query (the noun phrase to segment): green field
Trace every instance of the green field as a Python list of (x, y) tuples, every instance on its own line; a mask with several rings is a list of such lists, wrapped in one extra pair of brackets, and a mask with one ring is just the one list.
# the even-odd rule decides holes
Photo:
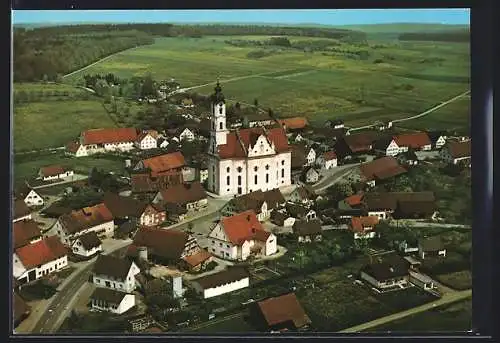
[(384, 332), (388, 331), (397, 332), (406, 332), (410, 331), (417, 332), (440, 332), (447, 331), (464, 332), (470, 330), (472, 326), (472, 301), (469, 299), (448, 305), (410, 316), (367, 330), (365, 332)]
[(96, 100), (79, 100), (57, 101), (33, 102), (14, 105), (14, 151), (17, 152), (53, 147), (60, 147), (75, 139), (84, 130), (93, 128), (108, 127), (114, 127), (115, 125), (105, 111), (100, 101)]
[(97, 156), (81, 157), (77, 158), (63, 155), (62, 153), (58, 152), (57, 153), (20, 155), (14, 157), (14, 184), (17, 185), (28, 179), (35, 177), (41, 167), (55, 164), (68, 167), (72, 167), (75, 173), (84, 174), (84, 175), (88, 174), (93, 167), (109, 171), (120, 173), (124, 167), (123, 161), (119, 157), (105, 156)]
[[(149, 72), (156, 79), (176, 78), (183, 87), (201, 86), (192, 90), (204, 94), (212, 93), (213, 85), (203, 86), (221, 76), (226, 97), (237, 101), (251, 103), (257, 98), (261, 107), (271, 107), (282, 116), (305, 115), (315, 121), (320, 121), (333, 116), (343, 118), (348, 125), (363, 125), (373, 121), (373, 116), (351, 116), (350, 113), (364, 107), (375, 107), (387, 111), (388, 118), (399, 118), (419, 113), (469, 89), (469, 44), (455, 43), (371, 41), (369, 46), (360, 48), (332, 40), (332, 47), (348, 50), (366, 50), (371, 54), (367, 60), (355, 60), (338, 52), (327, 50), (308, 53), (298, 49), (252, 46), (236, 47), (223, 42), (231, 39), (260, 40), (270, 38), (266, 36), (219, 36), (199, 38), (158, 38), (155, 44), (123, 52), (103, 62), (67, 78), (66, 82), (77, 82), (86, 74), (111, 72), (120, 77), (142, 76)], [(442, 112), (436, 120), (439, 125), (463, 126), (466, 109), (456, 113)], [(260, 58), (248, 58), (247, 53), (265, 49), (269, 54)], [(305, 37), (288, 37), (292, 43), (299, 41), (313, 41), (318, 39)], [(456, 106), (468, 108), (467, 103)], [(231, 82), (231, 78), (241, 78)]]

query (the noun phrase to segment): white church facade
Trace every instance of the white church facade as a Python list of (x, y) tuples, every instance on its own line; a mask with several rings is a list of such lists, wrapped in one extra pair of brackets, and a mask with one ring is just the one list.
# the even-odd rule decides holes
[(208, 152), (209, 156), (207, 185), (208, 191), (222, 196), (244, 194), (259, 190), (265, 191), (291, 185), (291, 152), (285, 132), (282, 127), (272, 128), (257, 127), (245, 129), (228, 130), (226, 124), (226, 110), (224, 96), (218, 82), (212, 97), (211, 131)]

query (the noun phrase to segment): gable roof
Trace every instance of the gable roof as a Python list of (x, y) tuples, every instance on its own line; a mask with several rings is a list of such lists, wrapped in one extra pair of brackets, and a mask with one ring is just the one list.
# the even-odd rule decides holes
[(380, 179), (384, 179), (402, 174), (406, 172), (405, 168), (399, 165), (398, 161), (394, 157), (386, 156), (360, 165), (360, 170), (362, 175), (368, 180)]
[(136, 248), (141, 247), (148, 247), (148, 253), (169, 259), (176, 260), (180, 259), (187, 242), (190, 237), (187, 233), (173, 229), (164, 229), (142, 228), (135, 235), (129, 254), (134, 254)]
[(354, 194), (344, 199), (345, 203), (346, 203), (350, 206), (357, 206), (362, 204), (362, 200), (364, 197), (364, 192), (360, 192), (356, 194)]
[(302, 168), (303, 165), (307, 162), (307, 158), (304, 146), (303, 146), (296, 144), (295, 145), (291, 145), (291, 164), (292, 168)]
[(433, 201), (408, 201), (400, 200), (397, 207), (396, 211), (394, 215), (395, 218), (411, 217), (414, 215), (432, 215), (436, 210), (436, 203)]
[(453, 158), (457, 158), (470, 157), (471, 155), (471, 139), (465, 141), (459, 142), (461, 141), (449, 141), (447, 144), (447, 148), (450, 154)]
[(288, 213), (295, 218), (299, 218), (304, 216), (311, 211), (309, 208), (296, 204), (291, 203), (287, 203), (285, 206)]
[(362, 271), (376, 279), (378, 281), (383, 281), (401, 277), (408, 275), (409, 266), (408, 262), (400, 257), (395, 257), (393, 258), (384, 260), (384, 261), (367, 265), (362, 270)]
[(367, 209), (370, 210), (396, 210), (399, 202), (409, 203), (413, 202), (420, 203), (424, 202), (431, 203), (435, 203), (435, 199), (434, 192), (430, 191), (424, 191), (422, 192), (400, 192), (366, 193), (363, 200)]
[(145, 168), (150, 168), (152, 175), (171, 170), (176, 169), (183, 167), (186, 163), (183, 154), (179, 151), (171, 153), (165, 154), (142, 160), (142, 162)]
[(168, 187), (168, 188), (161, 190), (160, 191), (164, 203), (172, 203), (184, 205), (188, 203), (195, 202), (207, 198), (207, 194), (200, 182), (196, 181), (191, 183), (185, 183)]
[(448, 136), (446, 132), (444, 131), (428, 131), (427, 133), (430, 139), (433, 144), (437, 143), (440, 137), (446, 137)]
[(14, 292), (13, 298), (13, 302), (12, 304), (14, 321), (17, 322), (22, 319), (24, 315), (28, 313), (30, 310), (30, 308), (21, 296)]
[(25, 199), (29, 194), (32, 191), (39, 196), (40, 196), (36, 191), (35, 189), (34, 189), (26, 183), (24, 183), (18, 187), (14, 192), (17, 199)]
[(32, 240), (38, 237), (41, 237), (41, 231), (38, 225), (35, 221), (31, 220), (22, 220), (24, 221), (19, 221), (13, 224), (13, 233), (14, 249), (27, 245)]
[(310, 166), (306, 168), (303, 172), (304, 175), (307, 175), (311, 173), (315, 173), (315, 174), (319, 175), (319, 173), (314, 167)]
[(257, 212), (261, 209), (263, 202), (265, 201), (269, 209), (277, 208), (281, 204), (286, 202), (279, 188), (275, 188), (264, 192), (261, 190), (259, 190), (236, 197), (230, 200), (231, 204), (235, 207), (235, 210), (239, 212), (251, 209)]
[(270, 128), (266, 129), (261, 127), (256, 128), (241, 129), (228, 133), (226, 137), (226, 144), (218, 146), (218, 153), (221, 158), (243, 158), (247, 157), (249, 148), (255, 144), (259, 136), (264, 135), (270, 144), (274, 144), (277, 153), (288, 151), (289, 147), (288, 140), (284, 131), (282, 128)]
[(147, 131), (144, 131), (138, 135), (136, 139), (136, 142), (140, 143), (141, 142), (148, 136), (156, 140), (158, 139), (157, 136), (152, 133)]
[(142, 214), (146, 206), (146, 204), (135, 199), (131, 197), (125, 197), (111, 192), (107, 192), (104, 194), (103, 201), (104, 205), (109, 209), (114, 218), (135, 217), (140, 217)]
[(333, 151), (327, 151), (329, 152), (325, 152), (323, 155), (324, 160), (327, 161), (333, 160), (337, 159), (337, 156), (335, 152)]
[(416, 149), (420, 148), (427, 145), (431, 145), (432, 143), (427, 133), (425, 132), (418, 132), (416, 133), (401, 134), (393, 137), (394, 140), (399, 147), (410, 147)]
[(13, 219), (17, 219), (28, 215), (32, 213), (31, 212), (30, 210), (24, 201), (25, 200), (20, 199), (19, 200), (15, 200), (13, 205)]
[(102, 203), (90, 207), (86, 207), (82, 209), (73, 211), (70, 213), (63, 215), (59, 218), (61, 222), (69, 234), (75, 233), (83, 230), (89, 228), (108, 222), (112, 221), (114, 218), (112, 214), (106, 206)]
[(424, 252), (435, 252), (446, 249), (443, 242), (441, 236), (431, 236), (433, 237), (429, 237), (421, 239), (418, 242), (419, 247), (421, 247)]
[(58, 236), (51, 236), (32, 244), (21, 247), (15, 250), (16, 255), (17, 255), (26, 269), (30, 269), (58, 259), (68, 254), (67, 249), (61, 242)]
[(112, 290), (112, 289), (97, 287), (91, 295), (90, 299), (100, 300), (105, 300), (108, 304), (119, 305), (127, 294), (128, 293)]
[(314, 220), (308, 221), (299, 220), (294, 223), (293, 227), (293, 232), (297, 235), (301, 236), (304, 235), (312, 235), (321, 234), (322, 232), (322, 228), (320, 223), (318, 220)]
[(89, 250), (100, 246), (102, 243), (97, 234), (93, 231), (85, 234), (79, 237), (78, 238), (82, 244), (83, 248), (87, 250)]
[(110, 276), (116, 278), (120, 280), (125, 280), (132, 266), (132, 261), (108, 255), (99, 255), (95, 264), (93, 268), (93, 275), (99, 275)]
[(200, 249), (197, 253), (184, 257), (183, 259), (189, 266), (194, 267), (195, 267), (204, 262), (208, 260), (212, 256), (208, 251), (204, 249)]
[(357, 232), (363, 232), (365, 228), (369, 227), (373, 228), (379, 221), (379, 217), (377, 216), (363, 216), (361, 217), (352, 217), (351, 220), (351, 225), (352, 231)]
[(252, 210), (248, 210), (229, 217), (223, 217), (219, 222), (228, 239), (232, 244), (239, 245), (248, 240), (253, 240), (251, 239), (266, 241), (270, 234), (269, 232), (265, 231), (262, 225), (258, 220), (254, 211)]
[(42, 174), (44, 177), (57, 176), (66, 172), (66, 169), (63, 167), (59, 165), (52, 165), (50, 166), (42, 167), (40, 170)]
[(69, 142), (66, 146), (66, 149), (68, 152), (75, 153), (77, 152), (81, 145), (80, 142), (76, 141), (71, 141), (73, 142)]
[(225, 270), (199, 278), (192, 280), (197, 283), (204, 289), (208, 289), (220, 286), (241, 280), (250, 276), (248, 272), (244, 268), (231, 266)]
[(290, 321), (292, 322), (296, 328), (300, 328), (311, 323), (311, 320), (305, 312), (294, 293), (289, 293), (281, 296), (269, 298), (258, 302), (257, 306), (266, 322), (268, 326), (272, 326)]
[(138, 134), (137, 129), (133, 128), (104, 128), (102, 129), (93, 129), (82, 132), (81, 137), (82, 135), (83, 143), (84, 145), (95, 144), (118, 143), (121, 142), (132, 142), (136, 141)]
[(289, 118), (285, 118), (278, 120), (278, 123), (283, 126), (287, 129), (295, 130), (296, 129), (302, 129), (309, 125), (308, 120), (304, 117), (293, 117)]
[(368, 151), (377, 139), (379, 139), (381, 135), (375, 131), (369, 131), (365, 132), (344, 136), (342, 139), (352, 152)]
[(133, 193), (150, 193), (157, 192), (158, 190), (166, 188), (173, 185), (180, 184), (183, 182), (183, 177), (181, 171), (171, 171), (167, 172), (164, 172), (159, 175), (153, 176), (148, 175), (150, 174), (131, 174), (131, 187)]
[(293, 218), (288, 213), (284, 212), (276, 211), (272, 211), (271, 214), (270, 221), (280, 226), (283, 225), (284, 221), (289, 218)]
[(303, 200), (313, 200), (317, 198), (317, 194), (315, 192), (310, 186), (306, 185), (303, 185), (298, 187), (293, 191), (298, 193), (296, 194)]

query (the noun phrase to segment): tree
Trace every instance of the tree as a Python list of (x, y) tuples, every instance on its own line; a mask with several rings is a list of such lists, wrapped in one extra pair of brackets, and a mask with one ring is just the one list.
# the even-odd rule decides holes
[(97, 95), (103, 97), (109, 94), (109, 86), (105, 79), (98, 79), (95, 84), (95, 91)]
[(259, 105), (258, 99), (256, 97), (254, 100), (254, 107), (256, 107), (256, 109)]
[(327, 194), (332, 201), (336, 203), (344, 199), (349, 196), (353, 195), (353, 189), (351, 185), (351, 184), (345, 182), (341, 182), (333, 185), (327, 189)]
[(155, 87), (154, 82), (150, 74), (148, 74), (144, 79), (144, 80), (142, 84), (141, 91), (140, 93), (142, 97), (152, 96), (156, 96), (157, 93)]

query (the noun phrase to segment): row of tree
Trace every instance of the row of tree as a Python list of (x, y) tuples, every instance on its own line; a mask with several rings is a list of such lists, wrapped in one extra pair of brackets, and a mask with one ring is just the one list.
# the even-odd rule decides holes
[(399, 35), (399, 41), (425, 41), (448, 42), (470, 42), (470, 30), (455, 30), (457, 31), (441, 32), (433, 32), (411, 33), (406, 33)]

